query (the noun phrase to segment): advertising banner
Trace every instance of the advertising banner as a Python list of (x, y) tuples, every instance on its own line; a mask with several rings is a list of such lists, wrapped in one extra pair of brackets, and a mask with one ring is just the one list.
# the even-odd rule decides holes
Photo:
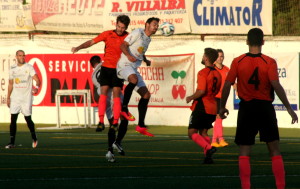
[[(278, 66), (278, 73), (279, 79), (281, 84), (285, 90), (288, 99), (291, 105), (294, 110), (298, 110), (299, 96), (299, 63), (298, 54), (294, 53), (289, 53), (279, 54), (277, 53), (273, 55), (272, 54), (268, 54), (272, 57), (274, 57), (277, 62)], [(273, 102), (273, 103), (275, 110), (280, 111), (285, 111), (286, 109), (278, 97), (275, 92), (275, 98)], [(235, 92), (234, 94), (234, 109), (238, 109), (240, 100), (239, 99)]]
[(103, 24), (104, 19), (103, 16), (104, 4), (105, 6), (105, 0), (80, 0), (76, 1), (68, 0), (32, 0), (32, 18), (37, 30), (56, 31), (65, 32), (88, 33), (100, 33), (104, 31)]
[(24, 5), (22, 4), (23, 0), (0, 0), (0, 32), (3, 31), (17, 31), (15, 32), (21, 31), (30, 31), (35, 30), (35, 28), (32, 21), (31, 12), (31, 5), (29, 4)]
[(191, 24), (192, 33), (201, 34), (246, 34), (248, 30), (252, 28), (257, 27), (262, 29), (266, 35), (272, 35), (272, 1), (254, 0), (242, 0), (244, 1), (236, 0), (191, 0), (187, 5), (189, 10), (190, 26)]
[(189, 18), (186, 6), (189, 2), (188, 0), (167, 0), (169, 1), (161, 0), (112, 0), (110, 1), (106, 1), (104, 14), (105, 18), (104, 23), (105, 28), (114, 28), (116, 23), (116, 17), (121, 14), (124, 14), (129, 16), (131, 20), (131, 23), (128, 31), (131, 31), (137, 28), (144, 28), (146, 20), (151, 17), (157, 17), (161, 19), (161, 23), (168, 22), (172, 23), (175, 27), (175, 34), (186, 33), (190, 33), (190, 27)]
[[(90, 59), (94, 54), (26, 54), (26, 60), (29, 64), (33, 65), (41, 81), (41, 86), (38, 94), (34, 96), (33, 104), (36, 106), (55, 106), (55, 98), (56, 90), (61, 89), (91, 89), (91, 99), (92, 106), (97, 106), (99, 96), (96, 91), (92, 82), (91, 77), (93, 70), (89, 62)], [(195, 85), (194, 76), (194, 64), (195, 58), (194, 54), (188, 54), (184, 55), (154, 56), (146, 56), (153, 62), (150, 67), (143, 66), (138, 69), (143, 78), (152, 96), (151, 97), (149, 105), (151, 106), (170, 107), (187, 107), (185, 100), (186, 94), (192, 94)], [(74, 106), (74, 96), (61, 96), (61, 102), (62, 106)], [(136, 92), (132, 97), (130, 105), (137, 105), (139, 96)], [(7, 83), (3, 83), (2, 85), (3, 91), (2, 95), (6, 102), (7, 87)], [(83, 98), (80, 96), (76, 96), (76, 101), (80, 107), (83, 105)], [(2, 80), (8, 81), (8, 75)], [(102, 59), (103, 54), (101, 54)]]
[[(151, 66), (147, 67), (144, 63), (138, 70), (143, 78), (150, 93), (151, 97), (149, 102), (149, 106), (162, 107), (188, 107), (185, 99), (187, 95), (191, 95), (194, 91), (195, 81), (195, 54), (186, 54), (182, 55), (158, 56), (147, 56), (147, 59), (151, 60)], [(133, 105), (137, 105), (139, 101), (140, 97), (137, 93), (133, 93), (130, 103)]]

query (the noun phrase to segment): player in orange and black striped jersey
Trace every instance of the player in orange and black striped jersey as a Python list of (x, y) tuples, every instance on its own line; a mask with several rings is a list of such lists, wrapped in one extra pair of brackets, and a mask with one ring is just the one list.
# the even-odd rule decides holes
[[(222, 49), (217, 49), (219, 55), (217, 60), (215, 61), (214, 66), (216, 70), (220, 73), (222, 78), (221, 87), (219, 93), (215, 96), (217, 103), (218, 110), (217, 112), (219, 112), (220, 101), (222, 89), (225, 82), (226, 77), (229, 71), (229, 68), (225, 65), (223, 64), (224, 58), (224, 53)], [(222, 120), (219, 115), (219, 113), (218, 113), (213, 127), (213, 132), (212, 141), (211, 145), (215, 147), (224, 147), (229, 145), (225, 140), (223, 136), (223, 127)]]
[(221, 76), (219, 72), (214, 68), (213, 64), (218, 57), (218, 52), (214, 49), (210, 48), (206, 48), (201, 62), (206, 67), (198, 72), (197, 90), (194, 94), (186, 98), (187, 103), (193, 100), (193, 103), (191, 108), (193, 112), (190, 117), (189, 125), (188, 130), (188, 135), (193, 141), (204, 149), (205, 158), (204, 161), (205, 164), (209, 164), (213, 163), (212, 156), (216, 151), (216, 148), (211, 146), (210, 142), (210, 138), (207, 133), (208, 129), (212, 128), (212, 124), (215, 120), (217, 112), (217, 103), (215, 99), (215, 95), (219, 92), (221, 84)]
[(261, 53), (262, 46), (264, 43), (262, 30), (258, 28), (254, 28), (249, 31), (247, 37), (247, 43), (249, 47), (249, 53), (244, 54), (234, 59), (224, 85), (221, 98), (219, 115), (224, 119), (229, 112), (225, 107), (230, 91), (230, 87), (237, 79), (237, 85), (238, 95), (241, 100), (238, 115), (235, 143), (239, 146), (239, 166), (242, 189), (250, 189), (250, 177), (251, 173), (250, 164), (250, 156), (251, 146), (255, 144), (255, 137), (259, 131), (260, 136), (260, 140), (266, 142), (270, 156), (271, 156), (273, 173), (275, 177), (277, 189), (285, 189), (285, 173), (283, 161), (279, 148), (279, 135), (276, 116), (276, 113), (272, 104), (274, 97), (274, 90), (292, 118), (292, 123), (298, 122), (298, 118), (291, 106), (287, 98), (284, 90), (279, 81), (276, 61), (272, 58)]

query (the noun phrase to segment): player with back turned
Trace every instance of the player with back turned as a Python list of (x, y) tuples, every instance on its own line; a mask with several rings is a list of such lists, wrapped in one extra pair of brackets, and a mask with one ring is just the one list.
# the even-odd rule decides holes
[(210, 138), (207, 133), (210, 128), (212, 128), (212, 123), (215, 121), (217, 112), (217, 104), (215, 96), (219, 91), (221, 86), (221, 76), (219, 72), (215, 69), (213, 64), (218, 57), (218, 53), (215, 49), (209, 48), (205, 48), (203, 57), (201, 63), (206, 67), (199, 71), (197, 77), (197, 87), (196, 91), (193, 95), (186, 97), (186, 102), (188, 103), (193, 100), (193, 103), (191, 108), (192, 112), (189, 122), (188, 133), (189, 138), (193, 140), (196, 144), (203, 148), (205, 157), (203, 164), (212, 164), (213, 162), (212, 156), (216, 151), (216, 147), (211, 146)]
[(230, 91), (230, 87), (237, 79), (237, 85), (238, 95), (241, 100), (239, 106), (235, 142), (239, 147), (239, 172), (242, 189), (251, 189), (250, 176), (251, 176), (250, 157), (251, 146), (255, 144), (255, 137), (259, 132), (260, 141), (266, 142), (272, 163), (272, 170), (275, 178), (277, 189), (284, 189), (286, 184), (285, 181), (285, 173), (283, 159), (280, 152), (279, 145), (279, 133), (277, 123), (276, 113), (272, 103), (274, 99), (274, 90), (281, 101), (286, 108), (292, 119), (292, 124), (299, 121), (296, 114), (293, 110), (288, 100), (284, 90), (279, 81), (276, 61), (272, 58), (266, 55), (262, 54), (262, 45), (264, 45), (263, 32), (260, 28), (254, 28), (249, 30), (247, 37), (247, 44), (249, 47), (249, 52), (234, 59), (224, 85), (221, 98), (219, 115), (220, 114), (221, 118), (226, 118), (226, 116), (229, 112), (225, 107)]

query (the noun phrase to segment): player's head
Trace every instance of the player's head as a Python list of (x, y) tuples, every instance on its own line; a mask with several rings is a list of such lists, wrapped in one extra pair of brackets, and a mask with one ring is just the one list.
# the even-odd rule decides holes
[(145, 24), (145, 33), (150, 36), (156, 33), (157, 29), (158, 31), (159, 23), (160, 19), (155, 17), (150, 17), (152, 18), (148, 18)]
[(119, 35), (123, 35), (123, 33), (127, 30), (128, 26), (130, 23), (130, 18), (126, 15), (120, 15), (117, 17), (116, 24), (116, 33)]
[(24, 64), (25, 62), (25, 52), (23, 50), (20, 50), (16, 51), (16, 57), (18, 64)]
[(201, 63), (206, 66), (212, 66), (215, 61), (216, 61), (218, 57), (218, 53), (216, 49), (210, 48), (205, 48)]
[(214, 62), (217, 64), (222, 64), (224, 60), (224, 53), (222, 49), (216, 49), (218, 53), (218, 57), (216, 61)]
[(98, 56), (96, 55), (90, 58), (90, 63), (93, 68), (94, 68), (98, 65), (97, 64), (101, 63), (101, 58)]
[(264, 34), (262, 30), (258, 28), (254, 28), (250, 29), (247, 35), (247, 44), (250, 46), (262, 46), (264, 43), (264, 39), (263, 41)]

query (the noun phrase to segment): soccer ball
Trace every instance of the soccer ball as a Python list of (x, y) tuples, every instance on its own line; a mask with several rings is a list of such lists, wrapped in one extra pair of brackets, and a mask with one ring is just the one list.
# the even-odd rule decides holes
[(162, 35), (166, 36), (170, 36), (174, 34), (175, 28), (173, 24), (168, 22), (163, 22), (159, 27), (159, 29), (162, 34)]

